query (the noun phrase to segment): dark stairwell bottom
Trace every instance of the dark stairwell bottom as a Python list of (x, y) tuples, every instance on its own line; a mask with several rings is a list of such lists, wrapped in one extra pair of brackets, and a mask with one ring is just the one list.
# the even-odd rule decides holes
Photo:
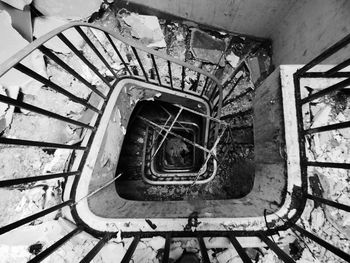
[[(161, 135), (139, 117), (145, 117), (162, 125), (166, 123), (170, 115), (174, 117), (178, 109), (169, 103), (156, 101), (138, 103), (131, 116), (118, 165), (117, 174), (124, 173), (115, 185), (117, 193), (120, 197), (130, 200), (160, 201), (165, 200), (171, 201), (182, 200), (207, 200), (240, 198), (248, 194), (252, 190), (254, 178), (253, 142), (252, 126), (250, 131), (247, 129), (233, 140), (227, 135), (223, 137), (222, 141), (218, 146), (218, 168), (217, 173), (212, 181), (199, 185), (184, 185), (180, 184), (160, 185), (151, 184), (142, 179), (142, 169), (147, 173), (154, 173), (166, 181), (169, 174), (178, 174), (179, 178), (186, 173), (197, 173), (205, 160), (203, 151), (184, 141), (170, 134), (159, 148), (165, 132)], [(174, 133), (194, 142), (205, 146), (205, 118), (189, 112), (183, 112), (180, 116), (177, 123), (173, 128)]]

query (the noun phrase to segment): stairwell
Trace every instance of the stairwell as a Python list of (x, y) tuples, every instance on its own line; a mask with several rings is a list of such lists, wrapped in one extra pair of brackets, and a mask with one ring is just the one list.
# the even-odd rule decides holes
[[(0, 66), (0, 78), (7, 80), (15, 70), (29, 77), (33, 81), (14, 96), (8, 91), (0, 96), (1, 105), (8, 104), (7, 115), (12, 110), (13, 117), (12, 124), (4, 129), (0, 138), (3, 152), (29, 160), (35, 156), (40, 165), (19, 166), (15, 176), (2, 177), (0, 184), (7, 203), (20, 202), (16, 209), (7, 209), (0, 228), (0, 240), (14, 239), (14, 245), (21, 235), (28, 236), (35, 231), (42, 232), (37, 243), (30, 236), (23, 247), (15, 245), (24, 261), (36, 262), (64, 260), (64, 254), (74, 258), (73, 262), (184, 262), (187, 257), (199, 262), (253, 262), (266, 262), (274, 257), (286, 262), (296, 262), (311, 239), (344, 260), (349, 260), (348, 249), (342, 242), (333, 245), (311, 233), (301, 215), (311, 200), (348, 212), (349, 206), (307, 192), (307, 169), (313, 166), (348, 169), (348, 163), (306, 161), (303, 136), (321, 131), (333, 131), (348, 127), (348, 122), (317, 128), (300, 128), (306, 118), (302, 111), (301, 105), (347, 85), (348, 72), (338, 72), (348, 65), (341, 64), (322, 72), (323, 68), (310, 72), (314, 65), (322, 61), (322, 56), (304, 67), (281, 67), (273, 71), (270, 41), (225, 32), (168, 19), (161, 20), (160, 24), (165, 37), (165, 47), (146, 48), (144, 39), (133, 41), (134, 33), (128, 24), (135, 14), (125, 9), (112, 8), (91, 18), (89, 23), (76, 22), (60, 27), (38, 39)], [(316, 76), (343, 81), (339, 84), (332, 79), (324, 91), (304, 96), (314, 83), (300, 85), (299, 81)], [(38, 52), (47, 68), (47, 73), (31, 66), (26, 57), (33, 57)], [(56, 41), (69, 52), (65, 54), (53, 49), (50, 43)], [(346, 38), (329, 50), (334, 53), (348, 43)], [(4, 253), (15, 262), (10, 245), (5, 245)], [(6, 158), (9, 171), (15, 161)], [(119, 34), (110, 29), (114, 22), (118, 27)], [(28, 208), (25, 212), (19, 212), (22, 206)], [(240, 59), (234, 63), (229, 57)], [(209, 41), (207, 46), (200, 39)]]

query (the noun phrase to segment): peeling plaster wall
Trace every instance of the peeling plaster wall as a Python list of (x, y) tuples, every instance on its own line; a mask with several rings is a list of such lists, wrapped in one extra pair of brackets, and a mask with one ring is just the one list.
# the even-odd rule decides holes
[[(273, 42), (273, 62), (275, 66), (286, 64), (305, 64), (318, 55), (328, 47), (338, 41), (350, 32), (350, 1), (344, 0), (233, 0), (213, 1), (209, 0), (130, 0), (129, 3), (140, 5), (199, 23), (241, 34), (264, 38), (270, 38)], [(325, 64), (336, 63), (343, 54), (339, 54)]]
[(275, 26), (284, 15), (290, 8), (293, 3), (298, 2), (295, 0), (224, 0), (220, 1), (206, 0), (131, 0), (127, 2), (145, 6), (157, 10), (202, 24), (224, 29), (228, 31), (265, 38), (269, 37)]
[[(273, 61), (276, 66), (283, 64), (305, 64), (318, 55), (327, 48), (341, 39), (350, 32), (350, 1), (346, 0), (299, 0), (289, 11), (271, 36), (273, 43)], [(329, 63), (336, 63), (343, 54), (349, 54), (350, 49), (348, 48), (346, 53), (342, 52), (336, 56)]]

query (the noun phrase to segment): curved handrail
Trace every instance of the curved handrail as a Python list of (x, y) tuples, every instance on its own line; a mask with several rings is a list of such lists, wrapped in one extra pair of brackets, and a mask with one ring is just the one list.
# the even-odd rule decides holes
[(190, 69), (206, 76), (212, 79), (218, 86), (220, 92), (221, 94), (221, 85), (219, 80), (213, 75), (188, 63), (175, 58), (150, 48), (146, 47), (135, 41), (131, 39), (126, 38), (122, 36), (118, 33), (114, 31), (107, 28), (92, 24), (84, 22), (73, 22), (59, 27), (53, 30), (38, 38), (19, 51), (0, 65), (0, 77), (3, 75), (18, 63), (30, 54), (36, 49), (54, 37), (58, 34), (68, 29), (78, 26), (84, 26), (100, 30), (107, 33), (111, 35), (115, 38), (127, 44), (143, 51), (157, 56), (175, 63)]

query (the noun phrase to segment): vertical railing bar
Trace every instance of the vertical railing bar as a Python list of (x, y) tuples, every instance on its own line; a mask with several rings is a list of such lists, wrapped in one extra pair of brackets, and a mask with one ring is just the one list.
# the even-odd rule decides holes
[(167, 233), (165, 237), (166, 240), (165, 241), (164, 251), (163, 254), (162, 263), (168, 263), (169, 259), (170, 251), (171, 235), (170, 233)]
[(70, 176), (78, 175), (82, 172), (78, 171), (76, 171), (72, 172), (58, 173), (43, 175), (31, 177), (20, 178), (5, 180), (0, 181), (0, 187), (9, 187), (14, 185), (23, 184), (40, 181), (44, 180), (48, 180), (58, 178), (66, 178)]
[(327, 168), (331, 168), (346, 169), (350, 169), (350, 163), (340, 163), (322, 162), (313, 162), (307, 161), (309, 162), (305, 162), (305, 165), (310, 166), (322, 167)]
[(183, 65), (182, 67), (181, 82), (181, 86), (182, 92), (184, 90), (185, 86), (185, 77), (186, 75), (185, 71), (185, 67)]
[(243, 79), (243, 73), (234, 84), (233, 87), (232, 86), (228, 94), (226, 94), (225, 98), (223, 99), (223, 103), (224, 105), (228, 97), (232, 94), (234, 90), (237, 86), (239, 82)]
[(133, 240), (124, 256), (121, 262), (122, 263), (129, 263), (136, 248), (140, 240), (140, 236), (139, 235), (135, 235)]
[(140, 66), (144, 76), (147, 82), (149, 82), (147, 74), (142, 63), (135, 47), (131, 46), (133, 52)]
[(99, 240), (99, 241), (90, 251), (80, 262), (81, 263), (87, 263), (92, 261), (93, 259), (104, 246), (107, 243), (111, 236), (109, 233), (106, 233), (103, 237), (103, 238)]
[(350, 212), (350, 206), (339, 203), (329, 200), (323, 198), (308, 194), (306, 194), (306, 196), (307, 198), (312, 200), (315, 201), (322, 203), (344, 211)]
[(210, 260), (207, 252), (207, 248), (206, 247), (202, 236), (197, 236), (197, 238), (199, 242), (200, 249), (202, 258), (202, 262), (205, 263), (210, 263)]
[(45, 85), (58, 92), (66, 96), (73, 101), (83, 105), (99, 114), (101, 112), (96, 108), (88, 103), (84, 100), (74, 95), (62, 88), (56, 84), (38, 74), (25, 66), (19, 63), (13, 68), (29, 76)]
[(307, 72), (302, 74), (298, 77), (305, 78), (340, 78), (349, 78), (350, 76), (350, 72), (335, 72), (330, 75), (326, 75), (326, 73), (324, 72)]
[(252, 261), (247, 254), (238, 241), (232, 233), (231, 232), (228, 236), (229, 239), (232, 244), (236, 250), (240, 257), (244, 263), (252, 263)]
[(303, 235), (312, 240), (320, 245), (333, 253), (343, 259), (347, 262), (350, 262), (350, 255), (346, 253), (338, 248), (330, 244), (324, 240), (311, 233), (299, 226), (294, 224), (292, 227), (293, 228)]
[(95, 53), (103, 63), (114, 76), (117, 79), (120, 77), (117, 75), (109, 64), (103, 56), (96, 47), (87, 36), (79, 26), (76, 26), (74, 27), (76, 30), (89, 46)]
[(208, 82), (209, 78), (207, 75), (205, 82), (205, 83), (202, 89), (200, 96), (202, 97), (204, 94), (207, 87)]
[(254, 91), (252, 88), (248, 88), (247, 90), (234, 97), (223, 102), (223, 105), (226, 105), (235, 101)]
[(69, 73), (76, 78), (91, 90), (95, 93), (101, 97), (105, 99), (105, 96), (95, 87), (84, 78), (72, 68), (63, 61), (47, 48), (44, 46), (40, 46), (39, 49), (42, 53), (51, 59), (55, 62), (65, 70)]
[(62, 40), (62, 42), (66, 44), (75, 54), (76, 55), (97, 75), (109, 88), (112, 88), (111, 84), (107, 81), (97, 69), (94, 65), (92, 65), (85, 56), (83, 56), (77, 48), (61, 33), (57, 34), (57, 37)]
[(193, 83), (189, 89), (190, 90), (196, 92), (197, 92), (198, 84), (199, 84), (199, 80), (201, 73), (198, 72), (197, 75), (196, 79)]
[(52, 118), (68, 123), (82, 127), (89, 129), (93, 129), (95, 128), (87, 124), (74, 120), (49, 111), (43, 109), (17, 100), (15, 100), (11, 98), (6, 96), (0, 95), (0, 102), (1, 102), (20, 108), (24, 109)]
[(121, 55), (119, 51), (115, 45), (115, 44), (111, 38), (108, 33), (105, 32), (105, 35), (109, 41), (113, 48), (117, 54), (119, 58), (128, 72), (130, 74), (128, 75), (133, 75), (130, 70), (127, 64)]
[(57, 241), (49, 247), (32, 259), (27, 262), (30, 263), (37, 263), (42, 261), (46, 258), (56, 250), (64, 244), (70, 239), (82, 231), (82, 228), (78, 228), (80, 227), (76, 228), (72, 231)]
[(80, 150), (84, 150), (88, 149), (86, 147), (71, 145), (60, 144), (54, 143), (42, 142), (36, 141), (24, 140), (8, 138), (1, 138), (0, 136), (0, 144), (18, 145), (25, 146), (41, 147), (46, 148), (56, 148), (65, 149)]
[(348, 122), (343, 122), (335, 124), (333, 124), (325, 126), (318, 127), (305, 130), (304, 131), (304, 135), (308, 134), (317, 133), (334, 130), (348, 128), (350, 127), (350, 121), (346, 121)]
[(159, 85), (163, 85), (161, 83), (160, 75), (159, 74), (158, 67), (157, 65), (153, 54), (151, 54), (151, 56), (154, 68), (155, 68), (156, 73)]
[(219, 92), (217, 89), (218, 85), (216, 83), (215, 86), (214, 85), (213, 90), (210, 96), (209, 97), (209, 101), (213, 101), (213, 100), (217, 95)]
[(72, 199), (67, 201), (62, 203), (44, 210), (35, 214), (19, 220), (13, 223), (7, 225), (0, 228), (0, 235), (1, 235), (14, 229), (23, 225), (27, 223), (29, 223), (52, 212), (53, 212), (61, 208), (69, 205), (73, 203)]
[(280, 248), (279, 248), (277, 244), (275, 243), (270, 239), (262, 232), (260, 232), (259, 234), (258, 232), (258, 237), (271, 249), (275, 252), (278, 257), (284, 262), (291, 263), (295, 263), (295, 261)]
[[(232, 98), (227, 100), (228, 101), (224, 101), (222, 106), (225, 106), (239, 99), (252, 92), (254, 90), (250, 88), (249, 88), (244, 92), (243, 92), (240, 94)], [(220, 101), (217, 101), (214, 106), (213, 109), (214, 112), (217, 108), (218, 106), (218, 102)]]
[[(307, 193), (308, 185), (308, 178), (307, 180), (308, 174), (307, 167), (304, 163), (307, 161), (305, 142), (305, 136), (303, 136), (304, 126), (302, 106), (301, 100), (301, 96), (300, 77), (295, 72), (293, 75), (295, 106), (297, 126), (297, 141), (299, 149), (300, 166), (301, 180), (301, 193)], [(299, 198), (298, 206), (301, 208), (305, 207), (307, 199), (303, 197), (304, 198)]]
[(172, 72), (171, 67), (171, 63), (168, 59), (167, 63), (168, 65), (168, 70), (170, 81), (171, 89), (174, 89), (173, 85)]
[[(87, 28), (87, 31), (92, 34), (95, 38), (95, 39), (103, 50), (103, 51), (113, 64), (115, 62), (112, 55), (110, 53), (107, 49), (106, 47), (107, 45), (101, 42), (100, 38), (98, 38), (94, 32), (93, 32), (91, 28)], [(102, 30), (101, 31), (102, 33), (106, 33)]]

